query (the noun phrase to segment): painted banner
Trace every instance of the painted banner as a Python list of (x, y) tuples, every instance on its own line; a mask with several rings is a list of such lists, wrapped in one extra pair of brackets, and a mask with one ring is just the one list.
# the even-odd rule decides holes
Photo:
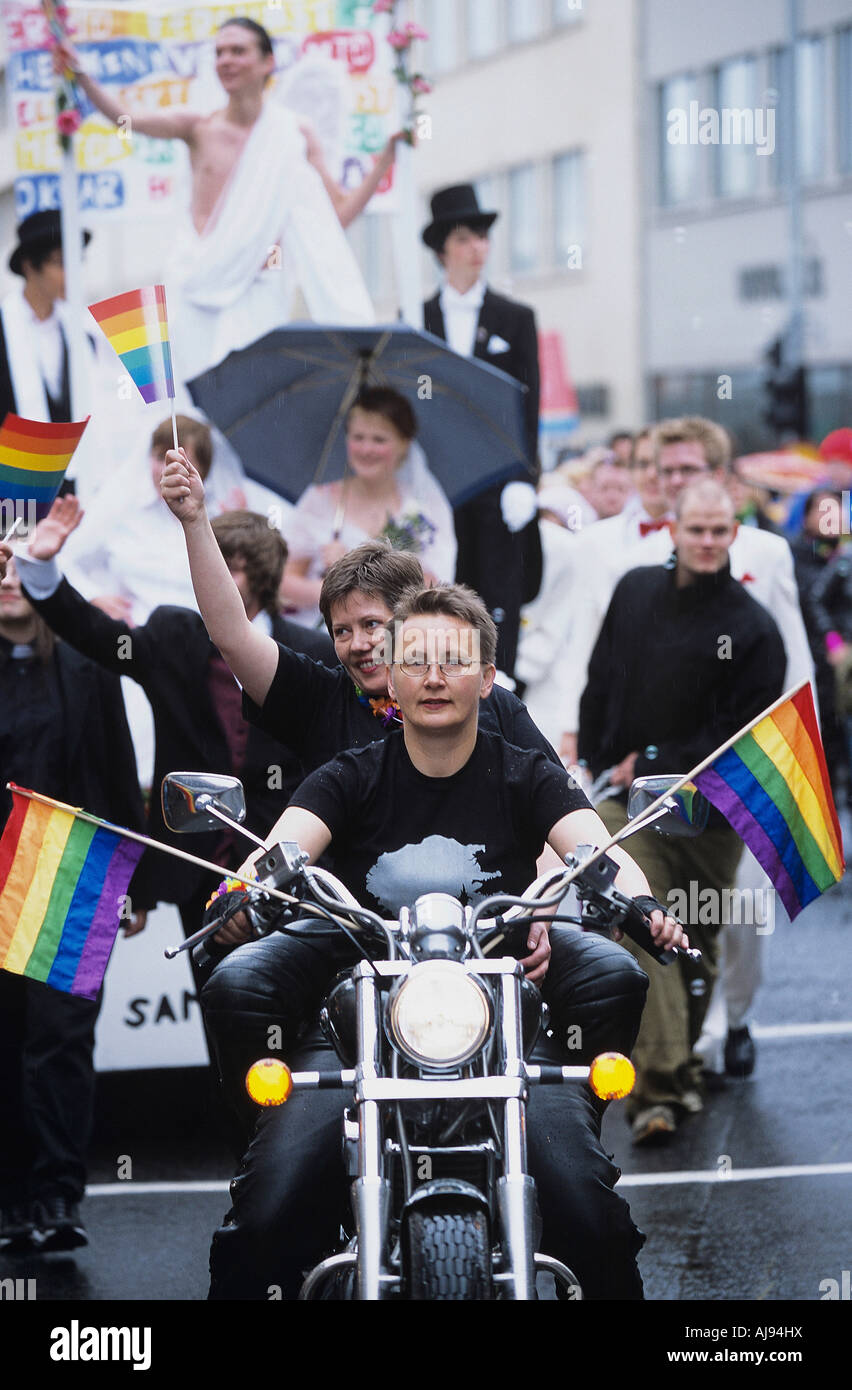
[[(180, 141), (149, 138), (133, 131), (133, 113), (179, 106), (206, 112), (223, 105), (225, 99), (214, 72), (214, 35), (227, 18), (242, 15), (263, 24), (273, 40), (277, 64), (268, 99), (281, 101), (309, 119), (317, 130), (329, 168), (346, 189), (358, 186), (399, 124), (399, 89), (392, 71), (396, 56), (385, 40), (389, 25), (387, 14), (373, 14), (372, 0), (271, 0), (260, 3), (188, 5), (147, 0), (115, 5), (91, 1), (69, 5), (74, 44), (86, 72), (126, 105), (127, 116), (117, 128), (84, 99), (83, 122), (74, 142), (78, 172), (80, 210), (88, 222), (133, 220), (172, 213), (186, 204), (188, 186), (187, 151)], [(6, 78), (17, 171), (15, 186), (17, 219), (59, 206), (60, 149), (56, 125), (55, 80), (46, 19), (38, 0), (2, 0), (8, 55)], [(369, 207), (393, 211), (392, 168)]]

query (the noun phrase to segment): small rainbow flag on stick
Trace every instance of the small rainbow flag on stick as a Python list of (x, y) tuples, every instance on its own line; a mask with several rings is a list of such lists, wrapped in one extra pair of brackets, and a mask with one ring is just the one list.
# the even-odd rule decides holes
[(71, 807), (10, 784), (14, 803), (0, 842), (0, 968), (45, 983), (63, 991), (93, 999), (99, 990), (120, 923), (122, 900), (145, 845), (127, 838), (95, 818), (81, 815)]
[(174, 400), (175, 392), (169, 337), (165, 292), (163, 285), (155, 285), (127, 292), (89, 306), (90, 311), (130, 376), (146, 403), (167, 399)]
[(702, 793), (724, 815), (766, 871), (775, 886), (791, 919), (843, 875), (844, 863), (841, 836), (810, 686), (806, 683), (786, 695), (715, 754), (691, 777)]
[(8, 413), (0, 429), (0, 497), (15, 502), (35, 502), (37, 518), (46, 515), (59, 490), (69, 464), (89, 419), (79, 422), (36, 422)]

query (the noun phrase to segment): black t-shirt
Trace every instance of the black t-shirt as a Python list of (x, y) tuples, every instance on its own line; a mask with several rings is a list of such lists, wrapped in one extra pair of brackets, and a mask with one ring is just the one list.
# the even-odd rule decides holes
[[(333, 670), (280, 644), (277, 670), (262, 709), (243, 693), (244, 717), (298, 754), (306, 771), (320, 767), (345, 749), (360, 748), (385, 737), (396, 725), (385, 728), (367, 705), (359, 703), (352, 681), (343, 668)], [(524, 704), (508, 690), (495, 685), (490, 695), (479, 704), (479, 729), (500, 734), (506, 741), (519, 747), (539, 750), (550, 761), (561, 767), (557, 754), (533, 722)]]
[(401, 731), (359, 750), (346, 751), (310, 775), (293, 796), (290, 804), (314, 812), (331, 830), (335, 872), (361, 904), (390, 919), (426, 891), (444, 891), (468, 904), (499, 892), (519, 894), (534, 880), (537, 858), (551, 829), (565, 814), (590, 807), (586, 797), (561, 766), (554, 765), (540, 751), (516, 748), (497, 734), (480, 730), (473, 754), (463, 768), (448, 778), (426, 777), (411, 764)]

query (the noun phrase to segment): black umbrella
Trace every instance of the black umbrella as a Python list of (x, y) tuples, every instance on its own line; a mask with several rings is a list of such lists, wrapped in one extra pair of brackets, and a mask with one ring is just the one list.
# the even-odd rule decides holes
[(296, 324), (274, 331), (187, 384), (194, 401), (224, 433), (241, 459), (248, 476), (294, 501), (311, 485), (344, 477), (346, 463), (344, 418), (361, 385), (388, 385), (410, 400), (418, 422), (418, 437), (432, 471), (456, 507), (491, 484), (527, 474), (523, 404), (524, 386), (494, 367), (451, 351), (443, 340), (403, 324), (359, 329)]

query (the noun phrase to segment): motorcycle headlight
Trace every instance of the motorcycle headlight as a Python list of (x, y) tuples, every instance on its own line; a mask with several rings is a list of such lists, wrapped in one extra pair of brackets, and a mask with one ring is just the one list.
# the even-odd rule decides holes
[(388, 1000), (386, 1022), (391, 1041), (410, 1060), (423, 1067), (447, 1068), (459, 1066), (469, 1060), (480, 1051), (489, 1035), (492, 1019), (491, 1001), (485, 986), (461, 964), (449, 961), (428, 961), (417, 965), (393, 987)]

